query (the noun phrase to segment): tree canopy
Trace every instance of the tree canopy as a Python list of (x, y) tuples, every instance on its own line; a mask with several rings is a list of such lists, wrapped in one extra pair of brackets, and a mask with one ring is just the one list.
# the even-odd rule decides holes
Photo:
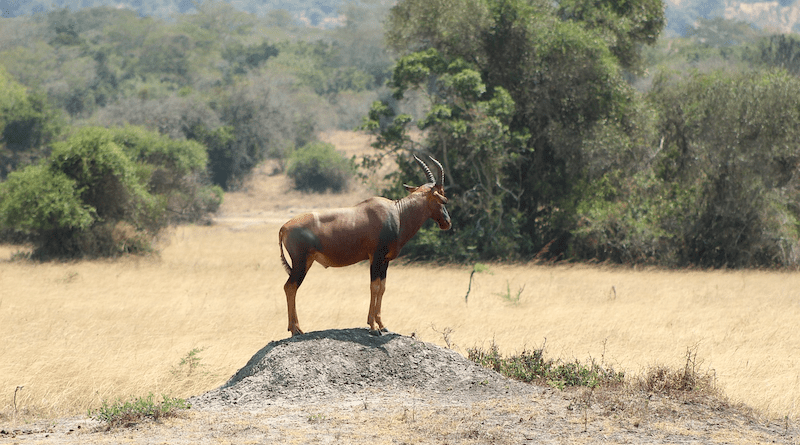
[[(452, 201), (459, 225), (453, 233), (449, 251), (457, 258), (470, 258), (473, 251), (489, 257), (531, 256), (550, 243), (561, 242), (574, 215), (576, 194), (587, 167), (586, 141), (605, 128), (625, 128), (632, 125), (633, 91), (623, 78), (623, 68), (633, 68), (639, 45), (653, 42), (663, 24), (663, 5), (659, 2), (639, 2), (627, 8), (611, 4), (593, 9), (574, 3), (555, 5), (548, 2), (507, 0), (433, 1), (401, 0), (389, 15), (387, 34), (389, 45), (400, 54), (391, 82), (396, 100), (411, 91), (421, 91), (430, 102), (428, 113), (417, 124), (428, 136), (421, 148), (442, 160), (450, 180), (447, 191), (458, 197)], [(609, 13), (617, 15), (619, 24), (628, 13), (631, 26), (611, 30), (599, 25)], [(401, 139), (408, 120), (401, 119), (393, 128)], [(371, 129), (379, 131), (379, 113), (373, 112)]]
[[(408, 151), (428, 153), (442, 161), (447, 172), (453, 230), (443, 233), (424, 231), (408, 249), (413, 256), (468, 261), (480, 259), (572, 258), (675, 266), (698, 265), (716, 267), (797, 266), (800, 235), (796, 172), (798, 149), (797, 77), (768, 66), (790, 67), (791, 41), (772, 39), (755, 50), (734, 52), (697, 32), (698, 49), (738, 64), (749, 58), (758, 66), (733, 75), (713, 68), (689, 75), (663, 73), (654, 77), (648, 93), (639, 93), (629, 81), (644, 67), (643, 47), (654, 44), (664, 24), (664, 8), (660, 1), (605, 2), (514, 0), (400, 0), (389, 16), (386, 40), (399, 55), (390, 83), (395, 101), (375, 103), (363, 127), (377, 135), (375, 147), (396, 158), (404, 180), (415, 174), (408, 162)], [(429, 101), (426, 113), (418, 119), (397, 112), (397, 102), (415, 93)], [(416, 143), (407, 133), (414, 122), (425, 138)], [(364, 160), (367, 167), (380, 161), (380, 157)]]

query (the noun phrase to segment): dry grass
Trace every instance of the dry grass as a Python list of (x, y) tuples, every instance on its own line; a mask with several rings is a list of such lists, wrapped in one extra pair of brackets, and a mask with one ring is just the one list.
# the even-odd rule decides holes
[[(286, 311), (282, 285), (286, 278), (278, 259), (277, 224), (177, 228), (159, 258), (43, 264), (8, 262), (0, 264), (0, 357), (0, 413), (11, 416), (14, 388), (24, 385), (17, 398), (18, 410), (54, 415), (82, 412), (106, 399), (154, 392), (184, 397), (220, 385), (268, 341), (286, 337)], [(700, 368), (715, 370), (720, 387), (732, 399), (748, 403), (775, 416), (797, 418), (800, 393), (797, 370), (800, 339), (793, 329), (800, 317), (800, 275), (771, 272), (682, 272), (638, 271), (581, 266), (490, 265), (491, 274), (477, 274), (468, 303), (464, 301), (469, 273), (468, 267), (391, 266), (383, 315), (390, 329), (444, 345), (443, 328), (453, 329), (448, 340), (460, 350), (494, 341), (509, 354), (547, 341), (547, 354), (565, 359), (595, 357), (635, 375), (659, 363), (682, 370), (687, 347), (696, 348)], [(298, 296), (300, 324), (308, 331), (366, 325), (369, 273), (365, 264), (337, 270), (313, 267)], [(193, 348), (202, 348), (200, 366), (192, 374), (172, 372)], [(509, 281), (512, 287), (526, 284), (518, 304), (507, 303), (499, 294)]]
[[(339, 199), (355, 199), (369, 191), (357, 190), (343, 198), (292, 196), (277, 203), (272, 197), (275, 188), (254, 185), (229, 197), (217, 226), (181, 226), (168, 234), (159, 257), (44, 264), (6, 261), (17, 248), (0, 247), (0, 422), (18, 416), (57, 416), (79, 413), (99, 406), (102, 400), (156, 393), (185, 398), (220, 385), (267, 342), (288, 336), (283, 284), (287, 278), (278, 260), (277, 229), (298, 203), (332, 205)], [(567, 359), (592, 357), (632, 374), (641, 374), (659, 364), (683, 370), (687, 348), (695, 351), (700, 371), (715, 370), (718, 385), (732, 400), (744, 402), (773, 417), (797, 419), (800, 414), (800, 338), (794, 329), (800, 317), (800, 274), (758, 271), (728, 272), (634, 270), (584, 266), (495, 265), (475, 276), (468, 302), (464, 301), (471, 267), (418, 265), (391, 265), (382, 317), (391, 330), (445, 345), (442, 331), (450, 330), (448, 341), (459, 351), (496, 342), (506, 354), (546, 343), (547, 355)], [(369, 294), (369, 269), (363, 264), (341, 269), (312, 268), (298, 295), (299, 319), (305, 331), (366, 325)], [(199, 365), (189, 372), (178, 364), (195, 348), (201, 348)], [(500, 294), (525, 286), (518, 302), (509, 302)], [(15, 402), (14, 389), (22, 385)]]

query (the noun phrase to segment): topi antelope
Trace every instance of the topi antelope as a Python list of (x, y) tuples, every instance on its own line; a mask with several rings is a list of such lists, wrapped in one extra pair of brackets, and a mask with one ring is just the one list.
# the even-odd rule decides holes
[[(315, 260), (325, 267), (343, 267), (368, 259), (370, 263), (371, 297), (367, 321), (372, 334), (377, 335), (388, 332), (381, 320), (381, 307), (389, 261), (397, 257), (401, 249), (418, 231), (424, 222), (432, 217), (443, 231), (451, 227), (450, 217), (445, 207), (447, 201), (443, 186), (445, 174), (440, 163), (431, 157), (431, 161), (438, 167), (440, 180), (436, 179), (426, 164), (416, 156), (413, 157), (425, 172), (428, 182), (418, 187), (404, 185), (409, 195), (397, 201), (379, 197), (370, 198), (353, 207), (308, 213), (295, 217), (283, 225), (278, 233), (282, 264), (290, 276), (284, 286), (287, 300), (288, 318), (288, 330), (294, 335), (303, 333), (300, 328), (295, 303), (297, 291)], [(289, 265), (284, 255), (284, 248), (291, 259), (293, 265)]]

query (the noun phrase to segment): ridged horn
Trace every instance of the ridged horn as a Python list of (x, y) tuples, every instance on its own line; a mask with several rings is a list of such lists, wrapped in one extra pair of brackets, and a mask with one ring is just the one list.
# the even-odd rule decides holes
[(439, 170), (440, 176), (440, 182), (435, 183), (442, 186), (444, 186), (445, 181), (445, 177), (444, 170), (440, 162), (438, 161), (434, 158), (430, 156), (429, 155), (430, 160), (434, 163), (435, 163)]
[(436, 180), (433, 174), (425, 163), (419, 158), (415, 155), (414, 154), (414, 159), (417, 161), (424, 171), (429, 182), (436, 184)]

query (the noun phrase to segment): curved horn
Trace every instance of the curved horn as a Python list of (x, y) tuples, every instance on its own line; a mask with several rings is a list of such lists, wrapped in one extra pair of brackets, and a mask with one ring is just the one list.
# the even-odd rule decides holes
[(445, 178), (444, 170), (441, 164), (441, 163), (431, 156), (429, 156), (430, 160), (437, 165), (440, 175), (440, 182), (435, 183), (438, 184), (442, 186), (444, 186)]
[(436, 180), (433, 174), (425, 163), (419, 158), (415, 155), (414, 154), (414, 158), (420, 165), (425, 172), (428, 181), (435, 184)]

